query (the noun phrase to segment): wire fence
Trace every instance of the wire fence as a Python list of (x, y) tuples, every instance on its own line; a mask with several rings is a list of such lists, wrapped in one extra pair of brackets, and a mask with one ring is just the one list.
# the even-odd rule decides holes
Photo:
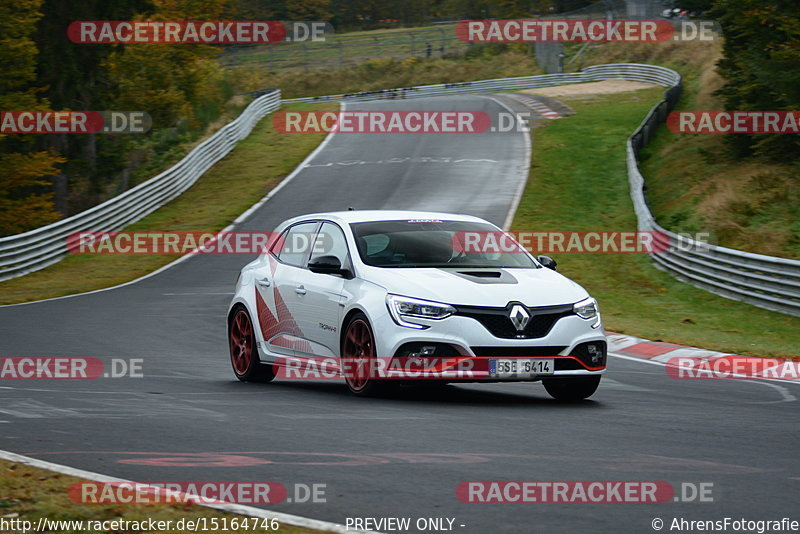
[(324, 42), (283, 43), (271, 45), (247, 45), (227, 47), (220, 57), (220, 62), (224, 67), (233, 69), (259, 66), (271, 71), (288, 70), (313, 70), (342, 68), (369, 60), (384, 58), (400, 59), (409, 57), (438, 58), (464, 55), (472, 45), (457, 38), (454, 25), (444, 25), (439, 27), (416, 30), (394, 30), (371, 34), (344, 34), (340, 36), (327, 36)]
[[(325, 42), (302, 42), (265, 45), (243, 45), (226, 47), (219, 60), (223, 66), (232, 69), (258, 66), (271, 71), (290, 70), (313, 70), (341, 68), (375, 59), (386, 58), (400, 59), (409, 57), (436, 58), (464, 55), (474, 47), (484, 45), (465, 42), (456, 37), (456, 22), (419, 29), (401, 29), (326, 36)], [(541, 18), (578, 20), (601, 19), (657, 19), (664, 6), (662, 0), (603, 0), (573, 11), (548, 15)], [(562, 72), (563, 46), (559, 43), (536, 43), (536, 57), (545, 72), (549, 73)]]

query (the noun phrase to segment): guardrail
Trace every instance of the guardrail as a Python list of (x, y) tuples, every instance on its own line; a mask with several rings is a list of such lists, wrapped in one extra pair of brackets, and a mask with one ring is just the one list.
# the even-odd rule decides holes
[(402, 99), (474, 93), (485, 93), (534, 88), (602, 80), (609, 78), (620, 78), (664, 85), (673, 85), (680, 82), (680, 76), (674, 71), (659, 66), (620, 63), (620, 64), (590, 66), (579, 72), (551, 74), (443, 84), (439, 84), (344, 94), (285, 99), (284, 102), (315, 102), (338, 101), (351, 102), (393, 99)]
[(174, 166), (160, 174), (107, 201), (66, 219), (23, 233), (0, 238), (0, 281), (23, 275), (60, 261), (67, 253), (66, 240), (69, 235), (76, 232), (102, 232), (119, 230), (149, 214), (179, 195), (193, 185), (202, 174), (231, 151), (241, 139), (247, 137), (257, 122), (266, 115), (280, 106), (280, 91), (274, 89), (251, 102), (236, 119), (226, 125), (196, 147)]
[(246, 136), (258, 120), (284, 102), (367, 101), (387, 99), (402, 99), (470, 93), (487, 93), (603, 80), (613, 78), (653, 83), (667, 87), (663, 100), (653, 108), (627, 142), (627, 160), (630, 191), (640, 231), (658, 231), (656, 239), (665, 250), (651, 255), (656, 265), (681, 280), (720, 295), (791, 315), (800, 316), (800, 261), (754, 254), (698, 242), (664, 229), (656, 223), (647, 205), (643, 178), (638, 168), (638, 152), (650, 139), (654, 131), (676, 104), (683, 86), (679, 73), (667, 68), (640, 64), (593, 65), (577, 72), (390, 89), (366, 92), (279, 100), (277, 91), (258, 98), (235, 120), (196, 148), (172, 169), (104, 203), (75, 216), (29, 232), (0, 239), (0, 281), (27, 273), (55, 262), (66, 254), (65, 239), (70, 233), (80, 231), (109, 231), (121, 228), (153, 211), (192, 185), (202, 173), (231, 150), (239, 140)]
[(648, 143), (657, 126), (663, 122), (678, 100), (681, 86), (680, 82), (665, 92), (665, 98), (650, 111), (641, 124), (629, 139), (627, 145), (627, 165), (631, 195), (637, 217), (639, 231), (654, 231), (654, 242), (657, 250), (664, 250), (650, 255), (655, 265), (682, 281), (725, 297), (746, 302), (767, 309), (795, 316), (800, 316), (800, 261), (758, 254), (717, 246), (694, 240), (662, 228), (655, 220), (647, 205), (644, 180), (638, 167), (638, 151)]

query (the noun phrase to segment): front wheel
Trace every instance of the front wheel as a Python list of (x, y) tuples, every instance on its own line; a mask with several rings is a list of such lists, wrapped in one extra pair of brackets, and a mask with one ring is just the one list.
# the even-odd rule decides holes
[(376, 378), (378, 367), (375, 340), (371, 327), (366, 316), (360, 312), (351, 319), (346, 328), (342, 342), (341, 351), (342, 368), (346, 383), (352, 394), (359, 396), (373, 396), (387, 393), (394, 386), (386, 381)]
[(543, 384), (546, 390), (553, 398), (563, 401), (577, 401), (585, 399), (591, 396), (597, 389), (599, 385), (601, 376), (578, 376), (576, 377), (564, 377), (543, 379)]
[(260, 363), (256, 345), (253, 324), (245, 308), (241, 307), (234, 312), (229, 325), (229, 347), (232, 367), (237, 378), (242, 381), (263, 382), (270, 382), (275, 376), (272, 365)]

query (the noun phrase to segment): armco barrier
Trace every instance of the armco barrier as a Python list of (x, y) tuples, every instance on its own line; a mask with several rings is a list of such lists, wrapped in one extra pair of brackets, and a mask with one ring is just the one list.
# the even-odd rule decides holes
[(287, 99), (283, 102), (314, 102), (337, 101), (353, 102), (392, 99), (402, 99), (473, 93), (486, 93), (551, 86), (602, 80), (610, 78), (619, 78), (671, 86), (680, 83), (680, 76), (672, 70), (656, 66), (636, 64), (593, 65), (579, 72), (529, 76), (455, 83), (389, 89), (356, 93)]
[(252, 101), (239, 116), (196, 147), (174, 166), (162, 173), (97, 206), (52, 224), (19, 234), (0, 238), (0, 282), (41, 269), (58, 261), (67, 254), (66, 237), (75, 232), (98, 232), (119, 230), (149, 214), (191, 187), (202, 174), (231, 151), (241, 139), (247, 137), (256, 123), (267, 114), (280, 107), (280, 91), (274, 90)]
[[(656, 265), (681, 280), (720, 295), (791, 315), (800, 316), (800, 261), (766, 256), (700, 243), (661, 228), (655, 221), (646, 203), (644, 181), (638, 168), (637, 154), (677, 102), (682, 86), (680, 74), (668, 68), (639, 64), (609, 64), (588, 67), (577, 73), (554, 74), (391, 89), (358, 93), (288, 99), (281, 102), (366, 101), (415, 98), (470, 93), (487, 93), (613, 79), (647, 82), (667, 87), (663, 100), (654, 107), (629, 139), (627, 145), (627, 160), (630, 189), (640, 231), (660, 231), (670, 245), (665, 251), (651, 255)], [(66, 253), (64, 238), (70, 233), (78, 231), (104, 231), (117, 229), (146, 215), (187, 188), (210, 166), (230, 151), (237, 141), (247, 135), (259, 118), (278, 107), (278, 92), (258, 98), (233, 122), (198, 147), (172, 169), (109, 201), (68, 219), (27, 233), (0, 239), (0, 280), (23, 274), (57, 261)]]
[(647, 144), (656, 126), (665, 119), (677, 99), (676, 95), (668, 90), (665, 94), (665, 100), (656, 105), (629, 139), (627, 146), (627, 164), (631, 195), (640, 231), (654, 231), (662, 252), (650, 254), (656, 265), (682, 281), (725, 297), (746, 302), (763, 308), (800, 317), (800, 261), (751, 253), (696, 241), (667, 230), (658, 225), (647, 206), (643, 178), (638, 167), (637, 156), (640, 148)]

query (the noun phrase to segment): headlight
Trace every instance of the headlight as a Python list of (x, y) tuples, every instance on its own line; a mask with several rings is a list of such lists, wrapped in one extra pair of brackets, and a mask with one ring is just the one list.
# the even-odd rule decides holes
[(595, 320), (594, 324), (592, 324), (592, 328), (596, 328), (600, 326), (600, 318), (598, 306), (596, 300), (592, 298), (588, 298), (573, 305), (573, 309), (574, 313), (581, 318), (587, 320)]
[(436, 302), (389, 294), (386, 298), (387, 306), (393, 319), (398, 325), (410, 328), (419, 329), (427, 328), (426, 326), (411, 322), (405, 319), (412, 318), (420, 318), (438, 320), (443, 319), (453, 314), (456, 310), (451, 306), (447, 304)]

